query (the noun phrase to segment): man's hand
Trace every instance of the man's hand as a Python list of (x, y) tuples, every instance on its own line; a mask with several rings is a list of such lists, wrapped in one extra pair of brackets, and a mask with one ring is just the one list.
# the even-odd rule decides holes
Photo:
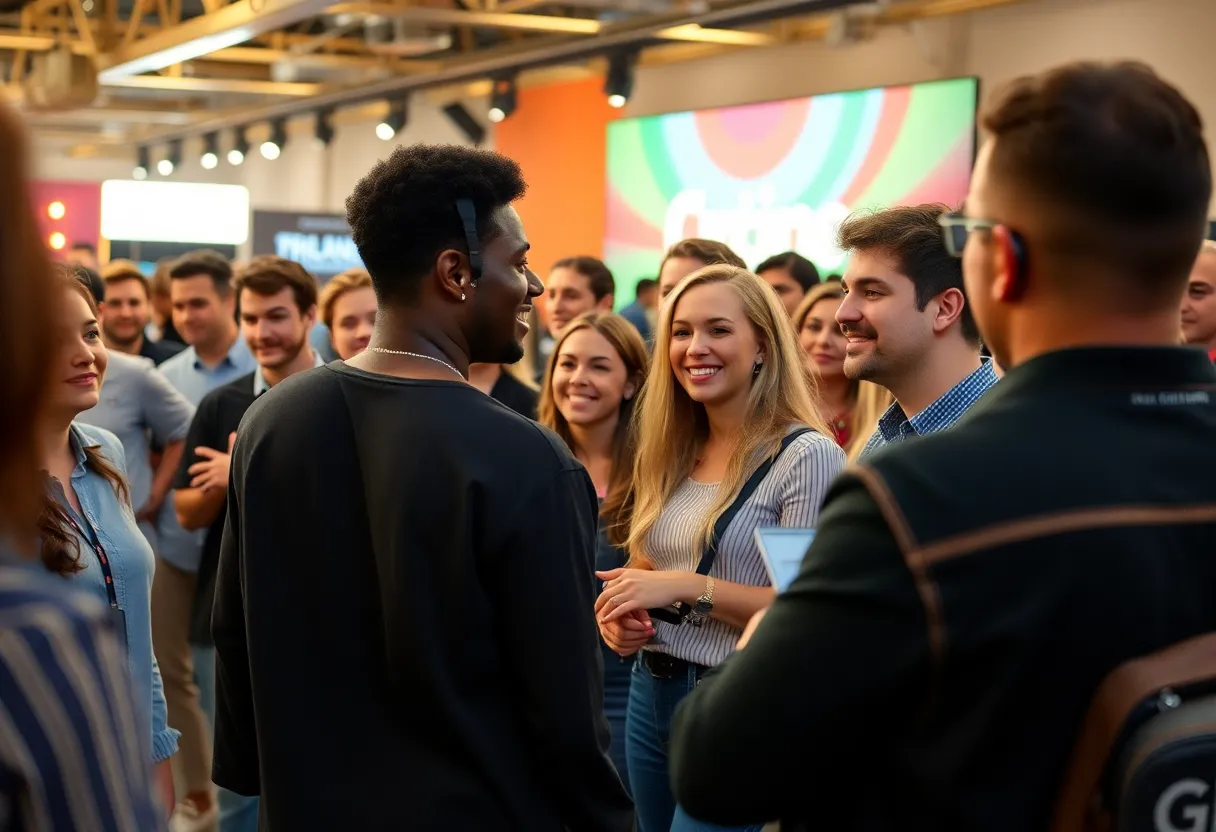
[(189, 467), (188, 472), (192, 477), (191, 487), (205, 490), (226, 490), (228, 485), (230, 469), (231, 454), (236, 438), (236, 433), (232, 432), (229, 437), (227, 453), (201, 446), (195, 448), (195, 454), (203, 459)]

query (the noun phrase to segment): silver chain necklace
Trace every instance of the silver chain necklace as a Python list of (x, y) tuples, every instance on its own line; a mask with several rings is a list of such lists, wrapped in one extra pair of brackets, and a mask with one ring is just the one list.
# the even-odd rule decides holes
[(442, 360), (426, 355), (412, 352), (396, 350), (378, 347), (367, 347), (369, 351), (387, 354), (397, 355), (422, 359), (438, 363), (446, 367), (464, 380), (464, 376), (454, 366)]

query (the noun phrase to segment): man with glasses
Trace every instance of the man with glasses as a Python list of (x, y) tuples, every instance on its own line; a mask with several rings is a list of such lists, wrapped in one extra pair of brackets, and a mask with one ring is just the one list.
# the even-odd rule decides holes
[(715, 669), (683, 703), (672, 724), (672, 787), (681, 805), (696, 818), (731, 826), (783, 817), (814, 829), (1045, 830), (1051, 823), (1072, 753), (1099, 683), (1122, 664), (1211, 630), (1216, 619), (1216, 393), (1216, 371), (1203, 351), (1178, 345), (1178, 308), (1206, 227), (1212, 180), (1200, 116), (1179, 92), (1141, 64), (1074, 64), (1015, 81), (986, 107), (981, 122), (988, 139), (979, 153), (964, 216), (943, 218), (949, 246), (962, 256), (968, 300), (983, 336), (1007, 374), (952, 430), (883, 450), (838, 479), (823, 508), (817, 534), (792, 585), (744, 634), (743, 647)]
[(896, 400), (879, 421), (861, 456), (863, 460), (880, 448), (914, 436), (930, 434), (951, 427), (997, 380), (991, 360), (981, 357), (979, 335), (965, 296), (960, 261), (944, 248), (938, 220), (947, 209), (942, 205), (929, 204), (853, 214), (839, 230), (839, 246), (851, 255), (842, 281), (846, 294), (835, 316), (848, 340), (843, 369), (848, 378), (871, 381), (887, 388)]

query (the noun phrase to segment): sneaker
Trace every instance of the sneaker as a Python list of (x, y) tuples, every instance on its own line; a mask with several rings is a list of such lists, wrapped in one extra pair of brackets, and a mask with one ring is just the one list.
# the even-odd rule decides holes
[(201, 811), (193, 801), (187, 799), (178, 804), (170, 823), (170, 832), (217, 832), (219, 814), (217, 801), (213, 803), (206, 811)]

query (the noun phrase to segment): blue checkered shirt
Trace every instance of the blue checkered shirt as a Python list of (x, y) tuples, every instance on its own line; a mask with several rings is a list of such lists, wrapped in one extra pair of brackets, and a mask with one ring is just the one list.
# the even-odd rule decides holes
[(879, 420), (877, 428), (867, 443), (859, 458), (863, 459), (882, 447), (903, 441), (910, 436), (925, 435), (949, 428), (998, 381), (991, 359), (984, 358), (979, 368), (957, 384), (927, 408), (908, 420), (899, 403), (894, 403)]

